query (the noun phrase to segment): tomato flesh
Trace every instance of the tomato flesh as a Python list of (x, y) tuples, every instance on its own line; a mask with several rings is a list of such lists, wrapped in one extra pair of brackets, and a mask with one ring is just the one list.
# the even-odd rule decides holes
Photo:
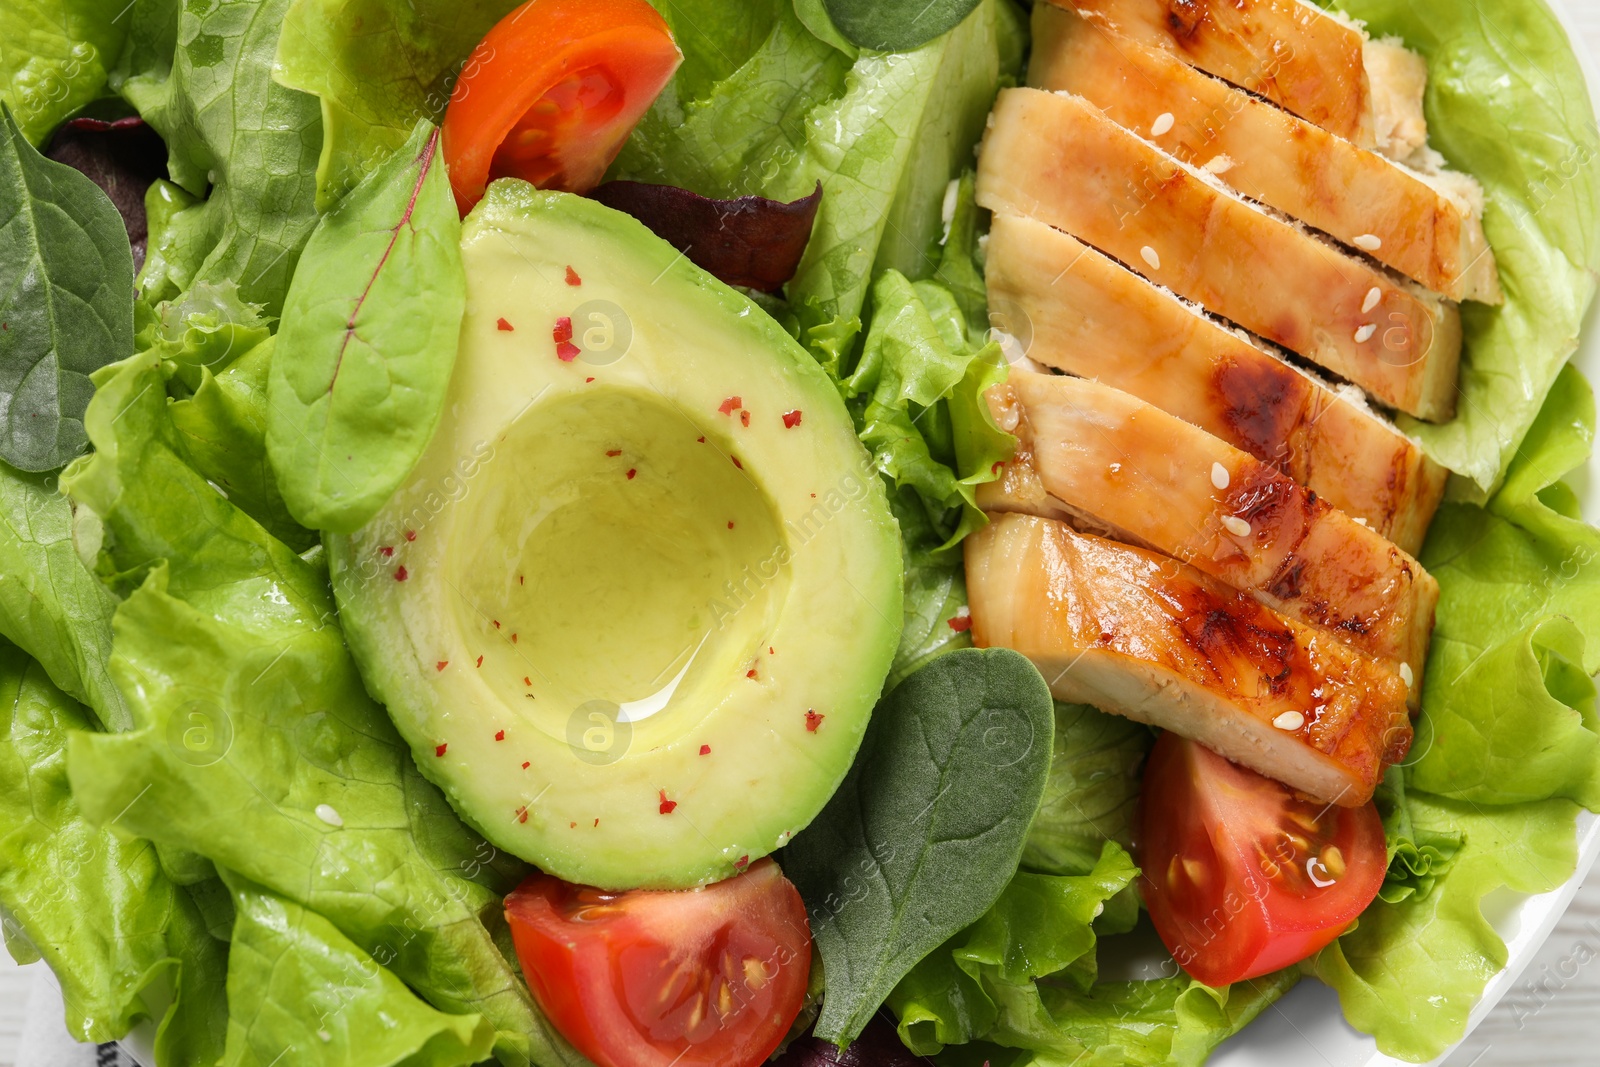
[(540, 874), (529, 878), (506, 900), (506, 912), (522, 967), (534, 997), (562, 1034), (601, 1067), (756, 1067), (772, 1056), (805, 1003), (812, 945), (805, 908), (797, 891), (770, 859), (757, 862), (743, 875), (698, 890), (605, 892)]
[(457, 82), (443, 122), (442, 146), (458, 206), (464, 215), (480, 199), (489, 181), (501, 177), (519, 177), (543, 188), (585, 193), (597, 185), (635, 126), (683, 60), (663, 19), (646, 0), (530, 0), (498, 23), (476, 48)]
[(1139, 884), (1154, 926), (1179, 964), (1194, 978), (1215, 987), (1277, 971), (1314, 954), (1341, 934), (1376, 897), (1384, 878), (1388, 858), (1381, 819), (1373, 803), (1356, 809), (1326, 806), (1300, 798), (1285, 785), (1234, 764), (1199, 745), (1168, 732), (1158, 740), (1146, 767), (1140, 803), (1137, 849), (1144, 875)]

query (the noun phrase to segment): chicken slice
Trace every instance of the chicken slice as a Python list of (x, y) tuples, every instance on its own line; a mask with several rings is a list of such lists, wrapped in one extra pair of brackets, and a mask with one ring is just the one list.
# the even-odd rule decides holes
[(1027, 655), (1041, 670), (1057, 699), (1085, 703), (1180, 734), (1326, 803), (1355, 806), (1366, 803), (1388, 764), (1405, 757), (1412, 735), (1403, 683), (1392, 670), (1318, 630), (1302, 625), (1168, 557), (1075, 531), (1064, 523), (1027, 515), (1000, 515), (964, 543), (974, 640), (980, 647), (1008, 647)]
[(1462, 329), (1457, 307), (1386, 270), (1342, 252), (1286, 220), (1255, 208), (1120, 126), (1084, 98), (1023, 88), (1001, 92), (980, 154), (978, 201), (992, 210), (1028, 216), (1070, 232), (1156, 282), (1357, 384), (1383, 403), (1433, 422), (1453, 416)]
[(1289, 214), (1349, 245), (1362, 247), (1380, 262), (1453, 300), (1469, 299), (1494, 304), (1504, 301), (1495, 263), (1481, 226), (1482, 191), (1465, 175), (1451, 175), (1432, 186), (1425, 177), (1191, 68), (1171, 55), (1107, 33), (1062, 8), (1042, 3), (1034, 7), (1034, 49), (1029, 74), (1030, 86), (1079, 94), (1101, 108), (1114, 121), (1140, 134), (1184, 162), (1208, 172), (1242, 194)]
[[(989, 391), (996, 416), (1016, 424), (1020, 461), (1031, 465), (1052, 505), (1046, 516), (1071, 515), (1092, 528), (1175, 557), (1293, 619), (1323, 629), (1369, 656), (1391, 662), (1417, 701), (1438, 595), (1438, 583), (1411, 556), (1283, 474), (1197, 427), (1114, 388), (1087, 379), (1013, 370), (1007, 382)], [(1032, 511), (1023, 500), (1014, 502), (991, 490), (980, 498), (980, 506)]]
[[(996, 214), (987, 244), (986, 274), (990, 306), (997, 324), (1017, 334), (1034, 361), (1112, 385), (1206, 430), (1309, 487), (1335, 507), (1361, 520), (1411, 554), (1417, 553), (1446, 486), (1448, 471), (1425, 456), (1421, 448), (1364, 404), (1290, 364), (1063, 232), (1016, 215)], [(1022, 476), (1014, 465), (1004, 472), (1006, 483)], [(1027, 492), (1014, 484), (1008, 493)]]

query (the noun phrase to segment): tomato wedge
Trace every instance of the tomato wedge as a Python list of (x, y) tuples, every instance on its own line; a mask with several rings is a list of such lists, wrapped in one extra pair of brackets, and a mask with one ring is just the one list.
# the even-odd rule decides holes
[(563, 1035), (600, 1067), (759, 1067), (775, 1052), (803, 1006), (809, 977), (811, 942), (806, 910), (797, 891), (771, 859), (763, 859), (739, 876), (698, 890), (605, 892), (540, 874), (529, 878), (504, 902), (517, 952), (534, 998)]
[(1376, 897), (1385, 876), (1387, 857), (1382, 821), (1373, 803), (1357, 808), (1326, 806), (1301, 799), (1285, 785), (1233, 764), (1199, 745), (1168, 732), (1157, 741), (1144, 773), (1136, 847), (1145, 874), (1139, 883), (1153, 923), (1173, 957), (1194, 978), (1215, 987), (1273, 972), (1314, 954), (1341, 934)]
[(443, 123), (443, 150), (455, 196), (463, 216), (481, 198), (489, 181), (501, 177), (520, 177), (542, 188), (584, 193), (598, 185), (623, 143), (683, 60), (664, 19), (646, 0), (529, 0), (492, 28), (470, 56), (454, 89)]

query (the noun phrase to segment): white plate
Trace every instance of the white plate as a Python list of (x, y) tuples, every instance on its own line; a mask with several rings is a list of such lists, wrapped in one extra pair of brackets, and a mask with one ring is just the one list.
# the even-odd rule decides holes
[[(1219, 1048), (1207, 1067), (1280, 1067), (1284, 1064), (1312, 1063), (1335, 1067), (1416, 1067), (1379, 1053), (1373, 1038), (1354, 1029), (1346, 1022), (1334, 991), (1316, 980), (1303, 980), (1245, 1030)], [(1503, 891), (1487, 899), (1494, 913), (1486, 915), (1509, 948), (1509, 965), (1489, 982), (1483, 997), (1470, 1015), (1468, 1033), (1477, 1026), (1516, 982), (1560, 920), (1600, 853), (1600, 816), (1580, 810), (1577, 826), (1579, 851), (1576, 871), (1568, 881), (1549, 893), (1533, 896), (1512, 895)], [(1600, 73), (1564, 0), (1546, 0), (1560, 19), (1585, 72), (1591, 100), (1600, 116)], [(1600, 385), (1600, 303), (1590, 309), (1573, 362), (1590, 382)], [(1592, 455), (1587, 464), (1568, 479), (1580, 492), (1585, 520), (1600, 527), (1600, 456)], [(145, 1022), (120, 1042), (142, 1064), (153, 1067), (154, 1025)], [(1493, 21), (1492, 6), (1479, 5), (1485, 19)], [(1456, 1045), (1427, 1067), (1443, 1064)]]

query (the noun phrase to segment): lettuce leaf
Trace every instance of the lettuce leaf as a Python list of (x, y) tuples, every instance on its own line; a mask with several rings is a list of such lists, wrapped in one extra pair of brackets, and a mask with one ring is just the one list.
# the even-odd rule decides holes
[(1424, 691), (1424, 712), (1408, 784), (1411, 788), (1480, 803), (1505, 804), (1563, 796), (1600, 810), (1600, 729), (1591, 674), (1600, 668), (1600, 533), (1577, 519), (1572, 491), (1557, 479), (1585, 459), (1592, 444), (1595, 410), (1592, 390), (1574, 368), (1562, 371), (1499, 492), (1485, 509), (1455, 502), (1440, 509), (1421, 559), (1440, 582), (1441, 595)]
[(62, 986), (68, 1032), (82, 1042), (120, 1039), (141, 1018), (159, 1017), (158, 1050), (185, 1049), (184, 1056), (163, 1062), (211, 1062), (221, 1053), (221, 1023), (226, 1014), (213, 995), (224, 949), (210, 938), (189, 895), (165, 878), (151, 842), (123, 837), (89, 823), (68, 785), (66, 754), (69, 732), (90, 729), (89, 714), (53, 684), (39, 665), (14, 647), (0, 641), (0, 909), (4, 914), (6, 943), (18, 957), (45, 960)]
[(1056, 703), (1055, 750), (1045, 796), (1031, 827), (1023, 860), (1023, 867), (1056, 875), (1082, 875), (1094, 868), (1106, 842), (1114, 842), (1127, 851), (1132, 849), (1132, 822), (1140, 790), (1143, 762), (1152, 742), (1151, 730), (1141, 724), (1082, 705)]
[(89, 817), (194, 851), (325, 918), (354, 943), (445, 1012), (483, 1015), (496, 1028), (495, 1054), (508, 1064), (581, 1062), (538, 1013), (512, 962), (498, 900), (523, 870), (464, 828), (437, 790), (421, 777), (383, 709), (367, 696), (337, 624), (324, 570), (274, 539), (184, 464), (169, 417), (160, 362), (146, 353), (107, 370), (86, 421), (97, 452), (62, 479), (73, 498), (100, 515), (106, 533), (100, 570), (130, 592), (115, 616), (112, 673), (129, 697), (137, 729), (117, 736), (73, 736), (68, 764), (75, 795)]
[(73, 518), (68, 500), (57, 491), (56, 476), (24, 474), (0, 463), (0, 634), (40, 662), (56, 686), (93, 710), (102, 724), (113, 730), (127, 729), (132, 721), (122, 697), (106, 671), (112, 643), (111, 621), (116, 600), (80, 559), (72, 539)]
[(1425, 103), (1431, 143), (1453, 167), (1480, 180), (1486, 196), (1485, 230), (1499, 267), (1507, 302), (1498, 309), (1470, 303), (1462, 307), (1465, 340), (1457, 418), (1439, 426), (1404, 420), (1405, 429), (1421, 438), (1431, 456), (1474, 483), (1480, 496), (1497, 484), (1565, 362), (1575, 349), (1584, 315), (1595, 293), (1595, 273), (1600, 267), (1600, 135), (1581, 66), (1554, 13), (1540, 0), (1505, 0), (1488, 9), (1449, 0), (1338, 0), (1337, 7), (1366, 23), (1374, 36), (1397, 35), (1429, 61), (1429, 82)]
[(118, 16), (125, 10), (125, 0), (9, 0), (0, 10), (0, 76), (0, 99), (9, 104), (26, 138), (41, 147), (58, 124), (105, 94), (109, 68), (116, 64), (127, 30)]
[[(167, 141), (172, 182), (200, 201), (168, 213), (164, 227), (151, 226), (151, 247), (158, 250), (156, 272), (148, 264), (139, 281), (145, 298), (152, 306), (198, 283), (236, 284), (242, 300), (261, 305), (269, 317), (279, 314), (299, 254), (316, 221), (316, 170), (323, 139), (317, 98), (280, 85), (272, 79), (273, 61), (291, 0), (246, 0), (214, 5), (178, 4), (171, 0), (136, 0), (128, 13), (130, 42), (110, 82)], [(178, 270), (169, 269), (178, 248), (184, 254)]]
[(317, 170), (317, 209), (325, 211), (407, 141), (419, 119), (441, 120), (456, 80), (478, 41), (503, 17), (519, 5), (518, 0), (459, 0), (399, 4), (389, 0), (292, 0), (285, 16), (273, 74), (278, 83), (320, 98), (323, 138)]
[(230, 873), (226, 875), (235, 911), (227, 978), (230, 1011), (224, 1067), (267, 1067), (292, 1054), (294, 1064), (315, 1067), (457, 1067), (486, 1059), (494, 1039), (493, 1028), (479, 1015), (448, 1015), (432, 1009), (321, 916)]
[(1304, 967), (1335, 988), (1351, 1024), (1372, 1033), (1385, 1054), (1418, 1061), (1430, 1060), (1460, 1038), (1486, 984), (1507, 962), (1506, 945), (1481, 913), (1483, 900), (1500, 889), (1537, 894), (1557, 887), (1574, 871), (1576, 803), (1597, 804), (1594, 672), (1600, 661), (1600, 534), (1580, 522), (1572, 490), (1556, 479), (1586, 460), (1594, 437), (1595, 411), (1591, 389), (1574, 369), (1561, 372), (1498, 492), (1483, 508), (1457, 502), (1441, 508), (1420, 558), (1440, 582), (1441, 596), (1417, 739), (1402, 781), (1387, 780), (1379, 798), (1390, 837), (1390, 871), (1379, 900), (1363, 914), (1357, 926)]
[(1570, 877), (1576, 862), (1574, 822), (1578, 808), (1568, 800), (1557, 799), (1489, 809), (1411, 792), (1407, 800), (1413, 825), (1424, 831), (1458, 837), (1465, 842), (1449, 871), (1428, 894), (1414, 893), (1394, 903), (1377, 902), (1362, 915), (1356, 927), (1306, 964), (1306, 970), (1337, 990), (1346, 1018), (1357, 1028), (1374, 1035), (1382, 1053), (1415, 1062), (1431, 1060), (1464, 1035), (1469, 1014), (1490, 979), (1508, 963), (1507, 947), (1481, 912), (1484, 898), (1501, 888), (1529, 894), (1550, 891)]

